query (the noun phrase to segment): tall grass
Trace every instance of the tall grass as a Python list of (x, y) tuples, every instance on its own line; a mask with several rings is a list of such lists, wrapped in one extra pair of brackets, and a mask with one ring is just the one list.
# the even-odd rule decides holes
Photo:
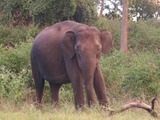
[(64, 104), (61, 105), (61, 108), (57, 109), (53, 108), (52, 107), (48, 105), (44, 106), (41, 110), (35, 108), (32, 104), (30, 105), (25, 104), (19, 108), (19, 107), (9, 104), (6, 106), (1, 106), (0, 117), (1, 120), (156, 120), (145, 111), (140, 109), (138, 111), (137, 109), (125, 111), (125, 112), (112, 116), (108, 116), (108, 112), (103, 110), (99, 107), (85, 108), (84, 110), (76, 111), (73, 106), (74, 105), (64, 103)]

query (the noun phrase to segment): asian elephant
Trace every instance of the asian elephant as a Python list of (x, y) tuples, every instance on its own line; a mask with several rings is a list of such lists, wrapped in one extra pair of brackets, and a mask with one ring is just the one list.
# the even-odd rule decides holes
[(112, 48), (112, 38), (110, 33), (106, 30), (99, 31), (96, 27), (94, 27), (72, 21), (66, 21), (57, 23), (52, 26), (46, 28), (39, 33), (36, 37), (32, 46), (31, 53), (31, 59), (32, 73), (35, 84), (36, 90), (37, 103), (40, 104), (42, 99), (44, 84), (44, 80), (48, 81), (50, 85), (52, 98), (52, 103), (57, 105), (59, 101), (59, 90), (62, 84), (71, 83), (73, 88), (75, 105), (76, 109), (83, 106), (85, 102), (84, 103), (83, 83), (86, 93), (86, 98), (88, 107), (93, 103), (95, 103), (95, 92), (101, 105), (107, 105), (106, 88), (104, 80), (99, 65), (101, 53), (105, 53)]

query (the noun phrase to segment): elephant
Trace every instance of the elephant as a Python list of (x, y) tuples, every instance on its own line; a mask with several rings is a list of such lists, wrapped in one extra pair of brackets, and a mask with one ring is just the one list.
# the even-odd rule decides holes
[[(100, 105), (104, 105), (107, 106), (108, 104), (106, 92), (106, 87), (104, 79), (101, 72), (99, 64), (100, 62), (101, 53), (107, 53), (112, 47), (112, 37), (109, 31), (105, 29), (100, 31), (95, 27), (73, 21), (68, 20), (66, 21), (60, 22), (48, 27), (43, 30), (36, 36), (32, 45), (31, 52), (31, 62), (32, 74), (35, 84), (37, 104), (41, 104), (42, 100), (44, 84), (45, 80), (49, 82), (50, 87), (51, 91), (51, 98), (52, 98), (51, 102), (56, 105), (60, 104), (59, 103), (59, 93), (60, 87), (64, 84), (71, 83), (73, 88), (75, 108), (78, 109), (85, 105), (86, 103), (89, 108), (93, 104), (98, 100)], [(86, 94), (83, 94), (85, 90)], [(86, 101), (83, 99), (86, 98)], [(95, 94), (97, 97), (96, 99)]]

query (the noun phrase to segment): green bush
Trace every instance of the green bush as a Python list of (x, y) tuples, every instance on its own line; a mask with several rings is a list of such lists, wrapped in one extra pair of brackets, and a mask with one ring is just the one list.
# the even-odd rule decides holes
[(140, 97), (142, 94), (146, 96), (155, 96), (159, 94), (160, 94), (160, 87), (159, 89), (160, 83), (159, 81), (160, 77), (160, 54), (158, 53), (155, 54), (151, 52), (143, 52), (134, 54), (132, 53), (128, 56), (122, 52), (120, 51), (115, 50), (112, 55), (108, 56), (103, 56), (101, 62), (101, 67), (108, 89), (108, 93), (111, 98), (121, 98), (123, 93), (124, 97), (126, 95), (130, 95), (134, 98), (135, 97)]
[(18, 45), (22, 43), (23, 42), (31, 42), (29, 41), (32, 37), (32, 42), (33, 40), (33, 38), (37, 35), (40, 30), (36, 27), (33, 26), (27, 27), (24, 26), (20, 27), (21, 26), (13, 27), (0, 24), (0, 44), (7, 47), (7, 48), (10, 47), (15, 47), (15, 45)]
[(122, 88), (128, 93), (131, 93), (133, 97), (134, 96), (136, 97), (143, 94), (146, 96), (155, 96), (159, 94), (160, 94), (160, 81), (159, 83), (160, 77), (160, 59), (160, 54), (155, 54), (148, 52), (144, 52), (146, 53), (140, 53), (132, 55), (132, 58), (130, 62), (130, 66), (126, 72), (125, 77), (125, 79), (122, 84)]
[(54, 0), (50, 0), (46, 1), (44, 0), (38, 1), (40, 0), (37, 0), (30, 2), (28, 5), (29, 10), (31, 14), (31, 15), (33, 18), (34, 23), (40, 26), (50, 25), (57, 22), (65, 20), (71, 19), (74, 14), (74, 13), (76, 9), (76, 4), (75, 0), (71, 0), (67, 1), (62, 0), (58, 1)]
[(98, 5), (94, 2), (89, 0), (78, 1), (80, 0), (58, 0), (60, 1), (54, 0), (28, 0), (24, 0), (26, 1), (20, 0), (3, 0), (0, 5), (0, 22), (4, 24), (8, 23), (14, 25), (14, 26), (19, 25), (24, 25), (28, 26), (29, 24), (34, 23), (39, 26), (41, 27), (43, 26), (47, 26), (60, 21), (69, 20), (74, 20), (79, 22), (92, 23), (96, 20), (97, 16), (97, 12), (96, 5)]
[[(113, 53), (109, 53), (108, 56), (103, 55), (101, 61), (101, 67), (104, 78), (107, 86), (108, 96), (111, 98), (121, 99), (120, 98), (126, 99), (126, 96), (129, 95), (134, 98), (143, 96), (148, 97), (160, 94), (160, 57), (160, 50), (159, 46), (160, 40), (160, 36), (159, 23), (154, 21), (150, 21), (144, 22), (140, 21), (136, 23), (131, 21), (129, 24), (129, 32), (128, 36), (130, 53), (127, 55), (121, 51), (119, 51), (120, 33), (120, 20), (114, 20), (114, 21), (102, 19), (96, 22), (96, 26), (100, 29), (107, 28), (111, 33), (113, 37), (114, 49)], [(1, 92), (0, 95), (0, 99), (11, 100), (15, 97), (15, 101), (22, 101), (30, 99), (35, 99), (35, 90), (34, 85), (32, 80), (30, 80), (30, 88), (28, 88), (28, 80), (31, 79), (30, 54), (30, 49), (35, 35), (41, 30), (36, 27), (32, 26), (28, 27), (11, 27), (4, 25), (0, 25), (0, 88)], [(64, 85), (61, 90), (60, 99), (66, 101), (73, 101), (73, 92), (71, 85)], [(44, 101), (50, 102), (50, 88), (47, 82), (45, 89), (44, 96)]]
[(27, 68), (28, 70), (30, 67), (30, 54), (31, 44), (29, 43), (24, 43), (19, 47), (20, 46), (15, 46), (15, 48), (5, 49), (6, 48), (2, 48), (0, 49), (4, 52), (1, 52), (0, 57), (1, 61), (0, 59), (0, 66), (6, 66), (4, 67), (10, 71), (17, 73), (18, 73), (23, 69)]
[[(6, 68), (1, 66), (0, 69), (0, 91), (1, 89), (0, 96), (0, 100), (6, 100), (14, 102), (21, 102), (23, 99), (23, 102), (26, 98), (26, 93), (25, 95), (27, 88), (27, 84), (30, 74), (31, 76), (31, 71), (26, 69), (21, 70), (19, 73), (16, 73), (6, 69)], [(29, 88), (28, 89), (29, 91)]]
[(77, 4), (75, 12), (73, 16), (73, 20), (81, 23), (86, 23), (90, 25), (92, 25), (96, 21), (98, 16), (97, 15), (97, 4), (95, 2), (88, 0), (80, 0), (82, 1), (76, 0), (76, 4)]
[(95, 26), (101, 30), (105, 29), (109, 30), (110, 34), (111, 33), (113, 41), (114, 48), (119, 49), (120, 47), (120, 20), (117, 19), (113, 20), (115, 21), (106, 19), (102, 18), (104, 19), (98, 19), (100, 20), (96, 21)]
[[(135, 51), (154, 51), (158, 49), (160, 49), (160, 28), (159, 30), (160, 25), (158, 21), (156, 22), (152, 21), (147, 21), (149, 22), (144, 21), (140, 21), (138, 22), (131, 22), (129, 23), (128, 34), (128, 42), (129, 48)], [(154, 22), (154, 24), (152, 23)]]
[(27, 5), (32, 1), (28, 0), (24, 0), (26, 1), (20, 0), (3, 0), (2, 2), (1, 0), (0, 9), (0, 15), (2, 16), (0, 20), (1, 23), (6, 24), (6, 23), (14, 25), (14, 26), (19, 25), (24, 25), (28, 26), (31, 22), (32, 17), (30, 16), (29, 11), (27, 7)]
[(123, 81), (125, 78), (125, 76), (124, 76), (129, 66), (128, 62), (128, 58), (126, 54), (124, 52), (116, 50), (114, 50), (114, 52), (108, 56), (102, 56), (101, 61), (101, 69), (106, 83), (107, 89), (108, 94), (110, 98), (118, 98), (121, 93), (121, 85)]
[[(128, 46), (129, 50), (134, 52), (147, 51), (151, 51), (155, 52), (160, 50), (160, 24), (158, 21), (150, 20), (148, 21), (137, 21), (139, 22), (130, 21), (128, 24)], [(120, 49), (120, 34), (121, 34), (120, 30), (121, 26), (121, 22), (119, 19), (115, 20), (99, 19), (96, 23), (95, 25), (100, 29), (108, 29), (111, 33), (112, 35), (114, 48), (119, 49)]]

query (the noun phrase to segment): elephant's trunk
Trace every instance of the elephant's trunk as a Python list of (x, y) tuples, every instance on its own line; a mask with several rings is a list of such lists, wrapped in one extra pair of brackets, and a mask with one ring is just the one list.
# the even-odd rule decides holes
[(87, 97), (87, 101), (88, 105), (89, 106), (94, 103), (96, 102), (95, 99), (94, 92), (95, 94), (93, 83), (95, 70), (96, 68), (96, 61), (94, 57), (89, 57), (85, 56), (87, 57), (83, 57), (81, 65), (81, 68), (84, 80), (85, 88)]

